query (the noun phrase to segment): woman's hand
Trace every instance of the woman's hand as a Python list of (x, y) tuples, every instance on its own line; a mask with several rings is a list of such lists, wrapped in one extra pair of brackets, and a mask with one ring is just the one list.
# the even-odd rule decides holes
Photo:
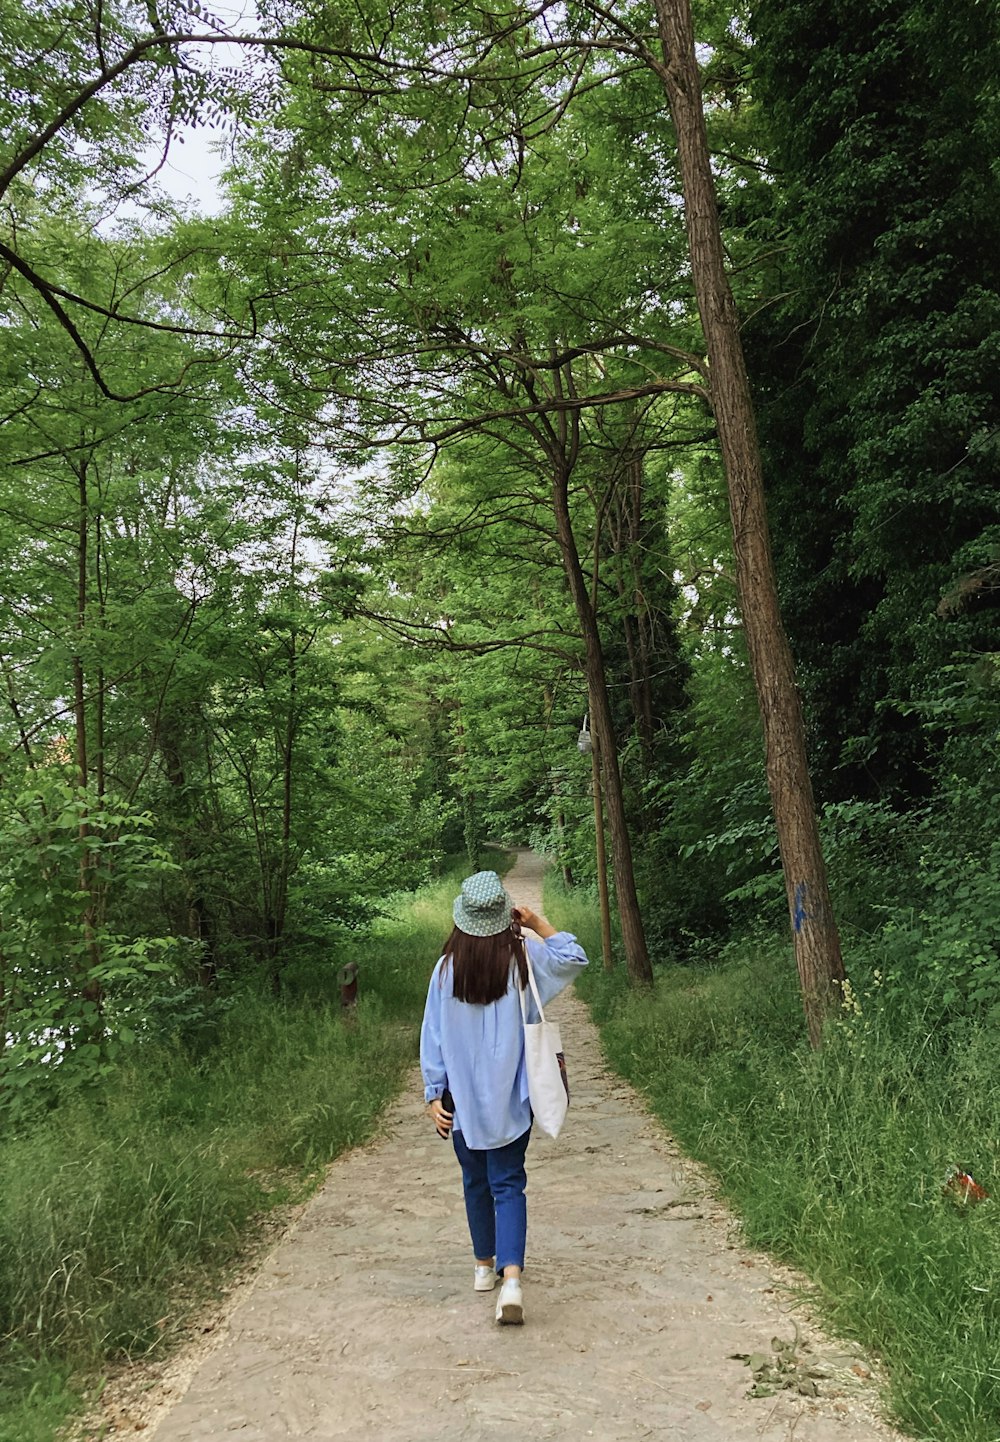
[(520, 923), (533, 931), (540, 937), (544, 939), (556, 935), (556, 929), (541, 915), (522, 905), (516, 908), (513, 914)]
[(449, 1137), (453, 1122), (453, 1114), (445, 1109), (439, 1097), (429, 1103), (428, 1109), (439, 1136), (445, 1138)]

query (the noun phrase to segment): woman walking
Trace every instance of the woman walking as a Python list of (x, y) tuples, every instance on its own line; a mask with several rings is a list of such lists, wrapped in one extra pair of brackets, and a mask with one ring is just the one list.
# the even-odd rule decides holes
[[(525, 1157), (532, 1121), (525, 1064), (520, 988), (528, 988), (527, 953), (543, 1008), (588, 964), (586, 955), (572, 934), (556, 931), (545, 918), (525, 907), (516, 910), (497, 873), (483, 870), (466, 880), (453, 906), (454, 927), (430, 980), (421, 1034), (421, 1065), (430, 1115), (440, 1136), (450, 1135), (462, 1170), (466, 1210), (475, 1259), (474, 1288), (489, 1292), (503, 1278), (495, 1320), (507, 1324), (524, 1322), (521, 1276), (526, 1242)], [(520, 935), (521, 923), (537, 934), (531, 939)], [(536, 1020), (534, 1002), (528, 992), (529, 1019)]]

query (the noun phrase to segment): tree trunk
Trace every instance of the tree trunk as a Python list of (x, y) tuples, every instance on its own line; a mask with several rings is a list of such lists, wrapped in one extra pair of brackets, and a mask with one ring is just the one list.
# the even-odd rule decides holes
[(591, 704), (591, 724), (602, 759), (608, 820), (611, 835), (613, 871), (628, 973), (632, 984), (650, 985), (653, 980), (635, 884), (631, 849), (611, 710), (607, 691), (602, 650), (595, 612), (590, 598), (573, 531), (568, 498), (568, 476), (564, 470), (557, 470), (553, 486), (553, 504), (558, 540), (571, 594), (585, 643), (585, 672)]
[(825, 1015), (840, 998), (840, 985), (845, 975), (824, 865), (807, 761), (803, 720), (790, 650), (779, 610), (766, 513), (760, 453), (735, 303), (727, 277), (710, 161), (689, 0), (654, 0), (665, 62), (658, 70), (667, 95), (677, 138), (692, 273), (710, 365), (712, 400), (727, 480), (742, 615), (763, 724), (768, 779), (776, 823), (804, 1007), (811, 1043), (819, 1046)]
[(637, 679), (638, 695), (637, 713), (642, 744), (648, 771), (652, 771), (654, 758), (654, 718), (651, 657), (653, 651), (650, 608), (647, 603), (642, 575), (644, 470), (642, 456), (637, 456), (630, 461), (628, 469), (629, 487), (629, 508), (628, 553), (631, 570), (633, 591), (632, 606), (635, 620), (639, 674)]
[(608, 972), (614, 968), (606, 855), (601, 770), (601, 755), (596, 733), (592, 733), (592, 778), (596, 849), (596, 862), (602, 942), (602, 958), (604, 969)]
[[(78, 468), (77, 600), (74, 653), (72, 659), (76, 765), (80, 792), (85, 793), (89, 782), (88, 765), (86, 694), (83, 652), (89, 605), (88, 574), (90, 507), (87, 460), (83, 460)], [(81, 844), (79, 867), (79, 888), (81, 900), (81, 927), (86, 940), (89, 969), (82, 979), (80, 994), (95, 1005), (96, 1015), (92, 1034), (83, 1035), (84, 1040), (100, 1040), (103, 1035), (102, 1009), (103, 989), (97, 974), (101, 958), (95, 927), (98, 909), (93, 862), (89, 841), (92, 830), (85, 810), (80, 818), (78, 834)]]
[(196, 874), (191, 840), (199, 833), (201, 820), (191, 806), (188, 794), (188, 779), (182, 756), (177, 724), (175, 719), (160, 712), (153, 720), (153, 737), (163, 759), (165, 777), (176, 799), (176, 847), (182, 870), (187, 900), (187, 921), (188, 935), (203, 946), (199, 968), (199, 979), (205, 988), (215, 988), (218, 983), (218, 965), (215, 918), (201, 887), (193, 878)]
[(288, 708), (280, 744), (282, 767), (282, 817), (278, 875), (274, 892), (273, 910), (275, 949), (281, 945), (287, 916), (288, 891), (292, 865), (292, 830), (295, 766), (295, 752), (298, 728), (298, 630), (292, 627), (287, 646), (288, 663), (287, 672), (289, 691)]
[[(106, 678), (103, 665), (96, 666), (96, 693), (94, 707), (94, 737), (93, 760), (96, 796), (99, 810), (103, 808), (106, 792), (105, 744), (106, 736)], [(104, 634), (106, 619), (106, 587), (102, 505), (100, 478), (98, 473), (98, 491), (94, 519), (94, 588), (100, 632)]]
[(568, 859), (565, 838), (565, 814), (560, 801), (556, 815), (556, 822), (559, 838), (560, 867), (564, 886), (569, 890), (573, 889), (575, 882), (571, 866)]
[(74, 749), (78, 786), (83, 790), (88, 786), (88, 762), (85, 683), (82, 650), (87, 621), (88, 593), (89, 504), (87, 462), (82, 461), (77, 472), (78, 501), (77, 544), (77, 598), (74, 630), (75, 640), (72, 659), (74, 735)]
[[(299, 629), (293, 621), (286, 644), (288, 699), (284, 727), (276, 738), (282, 766), (282, 811), (281, 834), (277, 873), (273, 879), (268, 916), (269, 965), (271, 970), (272, 990), (279, 996), (281, 988), (281, 955), (287, 918), (289, 885), (293, 867), (292, 833), (296, 751), (299, 723)], [(296, 510), (292, 532), (289, 559), (289, 584), (293, 605), (297, 598), (296, 591), (300, 528), (299, 514)], [(296, 459), (296, 481), (300, 478)]]
[(644, 770), (647, 776), (652, 772), (654, 757), (654, 725), (649, 642), (649, 617), (643, 589), (640, 564), (642, 530), (643, 456), (629, 457), (624, 466), (625, 482), (617, 499), (614, 532), (615, 561), (614, 572), (622, 615), (622, 624), (629, 667), (629, 693)]

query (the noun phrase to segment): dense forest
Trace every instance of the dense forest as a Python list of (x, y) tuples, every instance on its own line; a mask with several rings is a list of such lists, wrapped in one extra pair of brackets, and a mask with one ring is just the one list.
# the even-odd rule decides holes
[[(486, 843), (529, 844), (549, 855), (563, 896), (597, 897), (606, 827), (613, 933), (587, 990), (613, 1059), (643, 1085), (691, 1149), (709, 1159), (765, 1244), (803, 1261), (795, 1227), (831, 1235), (815, 1265), (891, 1363), (898, 1414), (920, 1435), (990, 1440), (1000, 1429), (994, 1302), (1000, 1254), (991, 1228), (940, 1203), (949, 1164), (997, 1183), (1000, 1005), (1000, 16), (990, 4), (919, 0), (706, 4), (685, 2), (390, 6), (269, 0), (240, 22), (187, 3), (2, 0), (0, 119), (0, 1102), (4, 1248), (27, 1259), (40, 1188), (73, 1190), (36, 1160), (59, 1144), (113, 1150), (129, 1132), (115, 1110), (140, 1074), (164, 1117), (202, 1108), (209, 1077), (242, 1051), (312, 1027), (324, 1003), (347, 1069), (387, 1047), (386, 1093), (410, 1053), (393, 1030), (424, 984), (377, 960), (391, 896), (484, 863)], [(154, 1307), (136, 1300), (89, 1331), (38, 1301), (45, 1261), (0, 1269), (0, 1331), (12, 1350), (0, 1394), (154, 1345)], [(160, 184), (164, 160), (209, 134), (225, 167), (212, 205), (180, 204)], [(338, 1121), (326, 1143), (304, 1139), (331, 1104), (319, 1100), (269, 1167), (311, 1167), (358, 1132)], [(371, 1013), (338, 1042), (339, 967), (368, 955)], [(910, 1230), (924, 1237), (930, 1280), (917, 1302), (886, 1279), (914, 1272)], [(833, 1274), (852, 1237), (876, 1270), (853, 1288)], [(911, 1212), (886, 1242), (885, 1217), (925, 1198), (935, 1224)], [(750, 1172), (767, 1147), (784, 1158), (783, 1182)], [(819, 1164), (834, 1133), (865, 1154)], [(245, 1185), (232, 1206), (248, 1219), (262, 1203)]]

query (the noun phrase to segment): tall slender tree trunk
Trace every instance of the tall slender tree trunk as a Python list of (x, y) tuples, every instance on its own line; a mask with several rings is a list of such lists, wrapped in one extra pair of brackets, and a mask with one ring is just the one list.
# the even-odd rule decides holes
[(215, 917), (197, 877), (193, 841), (199, 832), (201, 821), (191, 804), (188, 789), (188, 778), (181, 752), (181, 729), (176, 715), (160, 710), (152, 720), (154, 742), (162, 756), (165, 777), (174, 796), (176, 841), (175, 845), (181, 864), (187, 896), (187, 923), (189, 936), (204, 947), (198, 973), (203, 986), (214, 988), (218, 982), (218, 962)]
[[(96, 694), (94, 704), (94, 736), (93, 759), (96, 795), (99, 809), (103, 807), (106, 793), (105, 741), (106, 697), (106, 677), (103, 665), (99, 663), (96, 668)], [(106, 561), (103, 531), (103, 501), (98, 475), (98, 490), (94, 521), (94, 593), (96, 597), (100, 631), (103, 637), (106, 620)]]
[[(558, 857), (564, 885), (569, 889), (573, 887), (574, 881), (568, 856), (565, 832), (565, 816), (561, 793), (561, 785), (553, 774), (552, 789), (554, 805), (554, 818), (558, 839)], [(554, 703), (554, 694), (551, 686), (546, 683), (543, 688), (546, 729), (551, 725)], [(535, 584), (532, 589), (537, 599), (541, 589)]]
[(75, 639), (72, 660), (74, 735), (74, 749), (78, 784), (82, 790), (87, 786), (89, 777), (86, 717), (85, 677), (82, 651), (87, 621), (88, 597), (89, 512), (88, 467), (85, 459), (80, 464), (77, 473), (77, 595), (74, 631)]
[(648, 769), (652, 770), (654, 743), (654, 716), (651, 666), (652, 646), (651, 616), (642, 576), (644, 471), (643, 456), (637, 455), (629, 463), (628, 471), (629, 521), (628, 537), (629, 541), (628, 553), (633, 587), (632, 608), (635, 619), (639, 673), (637, 684), (639, 691), (637, 713)]
[(635, 721), (644, 770), (648, 776), (652, 769), (654, 757), (654, 728), (649, 639), (649, 617), (642, 585), (640, 555), (642, 529), (643, 456), (637, 455), (629, 458), (624, 465), (625, 478), (621, 495), (617, 498), (614, 534), (615, 556), (614, 575), (622, 613), (622, 625), (629, 666), (629, 695)]
[(812, 1045), (820, 1045), (824, 1017), (839, 998), (844, 972), (838, 935), (831, 904), (807, 761), (803, 720), (791, 654), (780, 613), (768, 529), (759, 446), (735, 303), (727, 276), (707, 139), (689, 0), (654, 0), (664, 57), (657, 69), (666, 92), (677, 137), (692, 274), (710, 365), (712, 400), (727, 479), (741, 609), (764, 729), (767, 775), (773, 804), (806, 1019)]
[(591, 705), (591, 724), (601, 755), (609, 829), (611, 836), (612, 862), (628, 975), (633, 984), (650, 985), (653, 978), (635, 884), (633, 862), (612, 716), (606, 683), (603, 655), (596, 617), (581, 564), (571, 519), (568, 494), (568, 474), (565, 469), (557, 467), (553, 485), (553, 505), (558, 541), (573, 601), (583, 636), (585, 648), (585, 673)]
[[(276, 995), (281, 993), (281, 958), (288, 908), (289, 883), (293, 867), (293, 851), (292, 840), (296, 750), (299, 728), (299, 630), (294, 621), (290, 627), (286, 650), (288, 698), (284, 726), (278, 737), (282, 768), (282, 813), (280, 846), (277, 870), (273, 882), (268, 910), (268, 939), (272, 986)], [(289, 587), (292, 606), (297, 602), (297, 570), (299, 559), (300, 517), (296, 509), (289, 555)], [(296, 484), (299, 480), (299, 461), (296, 457)]]
[(592, 733), (592, 780), (596, 849), (596, 863), (602, 943), (602, 960), (604, 969), (610, 971), (614, 967), (607, 868), (601, 771), (601, 752), (596, 733)]
[[(608, 879), (601, 757), (601, 747), (596, 729), (591, 729), (592, 793), (595, 834), (595, 854), (602, 942), (602, 960), (604, 969), (610, 971), (614, 968), (610, 907), (610, 892)], [(599, 611), (601, 555), (603, 527), (599, 513), (594, 535), (590, 591), (590, 601), (595, 621)], [(593, 696), (588, 693), (588, 713), (593, 716), (594, 708)], [(623, 617), (627, 622), (627, 607)]]
[[(88, 461), (83, 459), (77, 471), (78, 506), (77, 563), (77, 599), (74, 631), (75, 641), (72, 668), (74, 700), (75, 754), (78, 784), (84, 794), (89, 782), (88, 762), (86, 693), (83, 648), (89, 610), (89, 546), (90, 506)], [(82, 901), (81, 923), (87, 946), (90, 973), (82, 979), (81, 994), (96, 1007), (94, 1035), (99, 1038), (103, 1029), (100, 1019), (104, 992), (98, 977), (98, 969), (101, 958), (96, 932), (98, 902), (90, 844), (91, 826), (85, 810), (80, 819), (78, 833), (81, 844), (79, 867), (79, 888)]]
[(275, 921), (278, 939), (283, 933), (287, 909), (288, 888), (292, 862), (292, 831), (295, 767), (295, 751), (298, 729), (298, 629), (292, 626), (288, 642), (287, 678), (289, 691), (288, 706), (281, 746), (282, 756), (282, 814), (279, 883), (275, 903)]

